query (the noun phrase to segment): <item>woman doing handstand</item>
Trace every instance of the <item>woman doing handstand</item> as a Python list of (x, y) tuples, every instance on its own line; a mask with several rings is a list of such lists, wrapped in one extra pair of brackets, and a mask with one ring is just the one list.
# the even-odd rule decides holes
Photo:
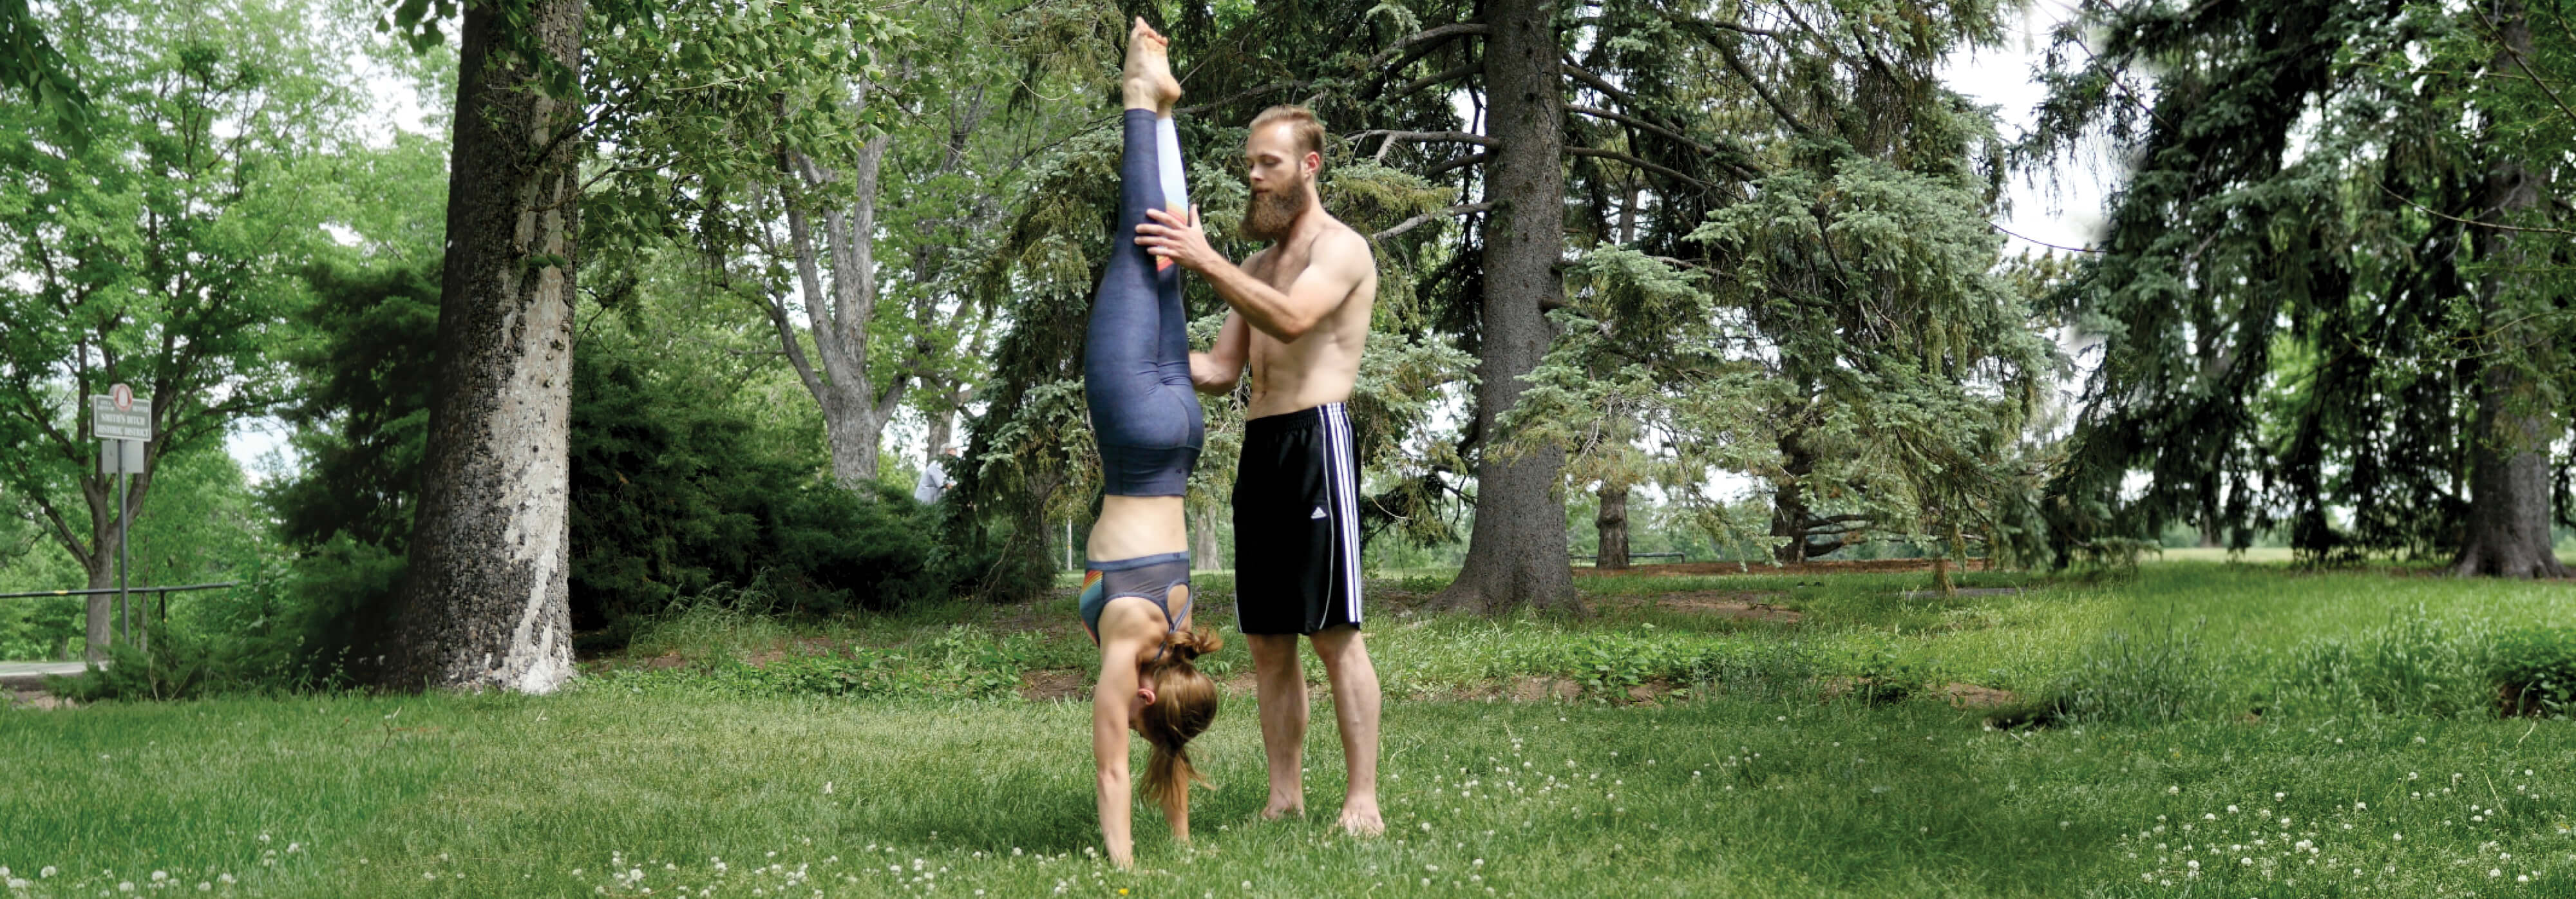
[(1188, 841), (1188, 788), (1203, 779), (1192, 766), (1184, 747), (1213, 721), (1219, 702), (1214, 684), (1192, 661), (1220, 645), (1212, 632), (1190, 627), (1190, 583), (1183, 497), (1203, 441), (1202, 411), (1189, 377), (1187, 334), (1176, 269), (1157, 261), (1129, 238), (1151, 207), (1187, 210), (1177, 135), (1170, 113), (1181, 92), (1169, 69), (1166, 40), (1138, 18), (1131, 33), (1122, 83), (1125, 137), (1119, 222), (1087, 332), (1084, 364), (1086, 398), (1102, 464), (1104, 505), (1088, 541), (1085, 586), (1079, 606), (1082, 619), (1103, 652), (1094, 698), (1094, 742), (1102, 832), (1112, 861), (1122, 868), (1133, 865), (1128, 730), (1141, 733), (1152, 747), (1143, 790), (1165, 813), (1176, 839)]

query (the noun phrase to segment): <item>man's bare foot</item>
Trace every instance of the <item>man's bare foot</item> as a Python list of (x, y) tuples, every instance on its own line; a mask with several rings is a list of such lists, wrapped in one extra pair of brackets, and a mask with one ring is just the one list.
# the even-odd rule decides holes
[(1371, 837), (1383, 835), (1385, 828), (1380, 812), (1373, 798), (1347, 800), (1336, 826), (1354, 836)]
[(1302, 817), (1304, 813), (1302, 802), (1282, 797), (1274, 796), (1260, 814), (1261, 819), (1267, 821), (1276, 821), (1292, 815)]
[(1153, 109), (1159, 115), (1168, 115), (1183, 92), (1170, 71), (1168, 56), (1168, 39), (1155, 31), (1138, 16), (1131, 31), (1122, 77), (1122, 90), (1126, 109)]

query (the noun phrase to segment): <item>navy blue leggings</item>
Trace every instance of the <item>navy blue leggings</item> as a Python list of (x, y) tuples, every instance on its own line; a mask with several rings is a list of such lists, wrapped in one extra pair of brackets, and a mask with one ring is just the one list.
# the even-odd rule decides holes
[(1086, 401), (1103, 465), (1104, 494), (1124, 496), (1183, 496), (1204, 440), (1202, 409), (1190, 379), (1186, 317), (1182, 305), (1178, 267), (1157, 267), (1157, 259), (1135, 242), (1136, 230), (1150, 208), (1166, 208), (1160, 151), (1177, 151), (1176, 141), (1158, 141), (1156, 114), (1150, 110), (1130, 109), (1125, 112), (1125, 141), (1121, 167), (1122, 187), (1117, 229), (1112, 233), (1110, 255), (1088, 327), (1084, 363)]

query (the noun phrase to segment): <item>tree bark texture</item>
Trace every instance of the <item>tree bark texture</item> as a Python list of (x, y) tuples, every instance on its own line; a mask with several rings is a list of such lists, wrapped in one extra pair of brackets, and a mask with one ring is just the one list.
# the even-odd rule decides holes
[[(2532, 237), (2501, 228), (2473, 227), (2481, 259), (2492, 267), (2479, 288), (2480, 318), (2495, 342), (2482, 357), (2475, 427), (2471, 430), (2471, 498), (2465, 540), (2454, 572), (2462, 576), (2569, 577), (2569, 570), (2555, 558), (2551, 530), (2551, 444), (2566, 433), (2551, 411), (2545, 379), (2563, 368), (2552, 363), (2559, 352), (2526, 313), (2530, 276), (2520, 271), (2527, 266)], [(2545, 188), (2542, 176), (2508, 153), (2499, 152), (2489, 167), (2481, 221), (2511, 225), (2540, 204)], [(2513, 72), (2514, 54), (2529, 58), (2533, 42), (2525, 8), (2516, 0), (2494, 4), (2500, 42), (2494, 68)]]
[[(804, 351), (783, 299), (771, 299), (768, 313), (792, 365), (823, 413), (835, 478), (846, 488), (857, 489), (876, 479), (883, 431), (898, 409), (912, 378), (900, 372), (880, 391), (869, 378), (869, 333), (878, 299), (872, 245), (879, 174), (892, 137), (882, 134), (865, 144), (849, 170), (857, 197), (850, 208), (823, 211), (824, 246), (818, 250), (809, 213), (790, 195), (785, 203), (792, 250), (819, 369)], [(783, 151), (789, 178), (817, 188), (841, 176), (794, 151)], [(828, 252), (831, 277), (827, 290), (818, 253)]]
[[(505, 22), (491, 5), (469, 5), (462, 32), (445, 263), (437, 344), (438, 376), (423, 458), (422, 491), (410, 546), (410, 569), (401, 615), (401, 660), (395, 676), (401, 686), (547, 693), (573, 674), (567, 591), (568, 428), (571, 378), (573, 277), (577, 229), (577, 141), (564, 132), (583, 120), (578, 102), (545, 96), (534, 73), (506, 48)], [(584, 5), (580, 0), (535, 0), (527, 25), (546, 52), (566, 66), (578, 66)]]
[(1230, 513), (1224, 503), (1215, 501), (1196, 504), (1188, 523), (1188, 537), (1195, 567), (1215, 567), (1225, 559), (1221, 549), (1219, 525)]
[[(1514, 406), (1551, 339), (1541, 305), (1558, 301), (1562, 287), (1556, 267), (1563, 254), (1563, 107), (1558, 60), (1562, 49), (1553, 25), (1555, 0), (1499, 0), (1486, 8), (1491, 30), (1484, 64), (1490, 136), (1500, 142), (1486, 168), (1487, 198), (1498, 204), (1487, 220), (1482, 256), (1483, 278), (1476, 415), (1482, 433), (1500, 433), (1496, 419)], [(1441, 606), (1499, 613), (1524, 604), (1586, 612), (1572, 586), (1562, 494), (1557, 492), (1564, 450), (1552, 446), (1512, 458), (1490, 451), (1479, 453), (1474, 525), (1461, 573), (1436, 600)]]
[(1606, 482), (1598, 492), (1598, 509), (1595, 519), (1597, 535), (1596, 567), (1605, 570), (1624, 570), (1630, 567), (1627, 510), (1630, 488), (1624, 485), (1614, 487)]

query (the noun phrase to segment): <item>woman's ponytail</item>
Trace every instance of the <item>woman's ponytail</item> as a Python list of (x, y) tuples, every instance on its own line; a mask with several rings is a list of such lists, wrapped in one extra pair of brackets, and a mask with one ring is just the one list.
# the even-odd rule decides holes
[(1192, 764), (1185, 746), (1212, 723), (1220, 703), (1215, 683), (1194, 666), (1194, 659), (1220, 649), (1222, 642), (1211, 629), (1201, 628), (1173, 632), (1166, 637), (1166, 649), (1160, 658), (1147, 664), (1141, 673), (1143, 683), (1153, 689), (1157, 699), (1142, 711), (1140, 731), (1152, 748), (1142, 783), (1143, 794), (1167, 811), (1185, 806), (1189, 786), (1195, 784), (1213, 786)]

